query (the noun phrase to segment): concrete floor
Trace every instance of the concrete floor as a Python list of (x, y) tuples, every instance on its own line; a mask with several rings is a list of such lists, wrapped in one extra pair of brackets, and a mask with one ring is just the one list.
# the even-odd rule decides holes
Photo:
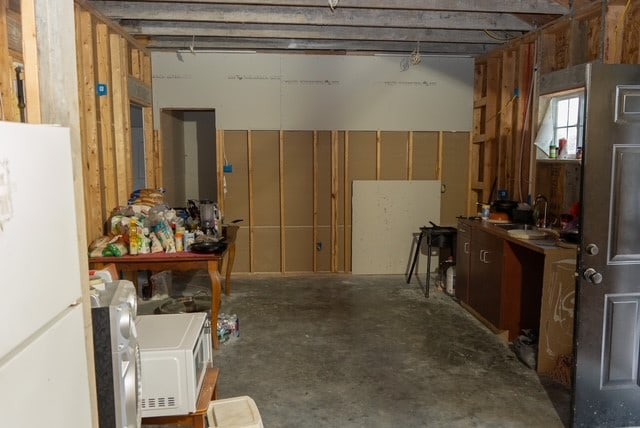
[[(569, 411), (569, 391), (538, 376), (518, 360), (509, 348), (447, 295), (432, 286), (430, 299), (425, 298), (423, 289), (416, 279), (407, 285), (403, 276), (312, 275), (298, 276), (233, 276), (231, 297), (223, 297), (221, 312), (238, 315), (240, 322), (240, 337), (223, 344), (214, 354), (214, 364), (221, 369), (218, 386), (219, 398), (247, 395), (255, 399), (266, 428), (292, 427), (568, 427)], [(186, 292), (208, 287), (206, 274), (176, 280), (189, 284)]]

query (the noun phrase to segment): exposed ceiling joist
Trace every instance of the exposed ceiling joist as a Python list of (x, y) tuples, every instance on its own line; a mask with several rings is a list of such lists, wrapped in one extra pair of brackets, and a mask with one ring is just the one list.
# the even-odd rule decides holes
[(502, 43), (527, 32), (568, 12), (568, 8), (558, 1), (542, 0), (311, 0), (221, 1), (202, 0), (179, 1), (141, 1), (89, 1), (102, 13), (120, 24), (128, 32), (146, 42), (149, 49), (156, 50), (178, 49), (188, 47), (192, 49), (242, 49), (260, 51), (284, 50), (291, 51), (336, 51), (352, 53), (391, 53), (404, 51), (420, 41), (420, 50), (425, 53), (478, 55), (484, 53)]

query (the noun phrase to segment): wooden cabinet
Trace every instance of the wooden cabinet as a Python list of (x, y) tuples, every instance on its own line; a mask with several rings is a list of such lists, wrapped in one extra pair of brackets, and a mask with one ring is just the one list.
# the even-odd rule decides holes
[(485, 231), (478, 229), (472, 232), (470, 265), (469, 290), (469, 305), (494, 326), (501, 329), (501, 303), (502, 271), (503, 267), (502, 256), (503, 240)]
[(469, 301), (469, 279), (470, 265), (471, 243), (471, 227), (463, 222), (459, 220), (457, 230), (456, 267), (456, 274), (455, 295), (461, 302), (468, 303)]
[(460, 220), (458, 224), (458, 247), (456, 265), (456, 297), (482, 321), (497, 332), (508, 332), (508, 340), (514, 340), (523, 329), (539, 330), (541, 317), (549, 316), (541, 312), (543, 290), (553, 279), (552, 265), (559, 260), (575, 258), (577, 250), (557, 247), (554, 239), (536, 241), (513, 238), (503, 229), (485, 222), (470, 220)]

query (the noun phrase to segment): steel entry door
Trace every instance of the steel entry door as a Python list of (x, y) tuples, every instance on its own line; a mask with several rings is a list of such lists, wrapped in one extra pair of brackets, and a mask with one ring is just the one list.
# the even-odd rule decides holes
[(581, 239), (578, 267), (575, 346), (575, 381), (573, 401), (573, 421), (575, 426), (621, 426), (640, 425), (640, 386), (638, 377), (640, 341), (640, 66), (592, 64), (587, 70), (585, 134), (581, 198), (582, 202)]

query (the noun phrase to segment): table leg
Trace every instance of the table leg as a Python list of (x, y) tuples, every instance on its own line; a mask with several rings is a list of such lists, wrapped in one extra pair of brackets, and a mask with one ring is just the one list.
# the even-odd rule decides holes
[(417, 263), (419, 257), (421, 244), (424, 234), (420, 231), (419, 237), (417, 241), (415, 252), (413, 259), (408, 276), (406, 282), (407, 284), (410, 283), (413, 273), (413, 271)]
[(218, 262), (215, 260), (211, 261), (208, 261), (208, 271), (211, 282), (211, 324), (213, 345), (214, 349), (219, 349), (219, 343), (217, 333), (217, 323), (221, 299), (221, 287), (220, 276), (218, 272)]
[(432, 246), (431, 240), (432, 239), (428, 238), (428, 248), (427, 267), (426, 280), (425, 293), (425, 297), (429, 298), (429, 293), (430, 277), (431, 273), (430, 268), (431, 268)]
[(235, 244), (233, 241), (229, 246), (227, 254), (227, 261), (225, 277), (225, 295), (229, 296), (231, 291), (231, 274), (235, 257)]

